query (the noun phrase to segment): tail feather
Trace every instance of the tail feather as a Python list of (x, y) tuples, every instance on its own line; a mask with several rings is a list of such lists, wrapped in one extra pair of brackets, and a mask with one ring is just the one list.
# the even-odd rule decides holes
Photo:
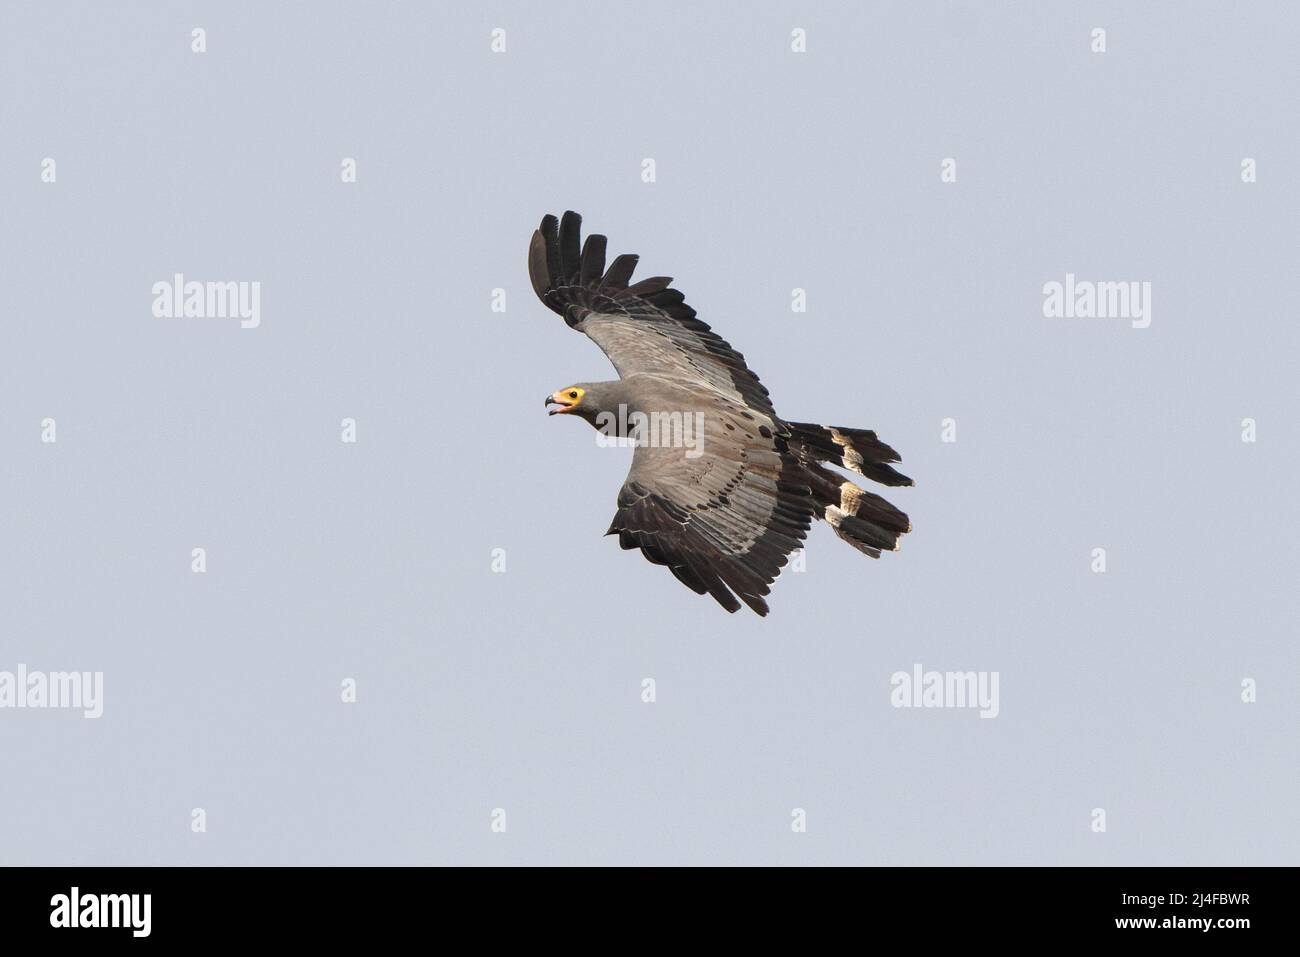
[(809, 423), (788, 423), (794, 434), (794, 439), (806, 448), (811, 458), (841, 466), (882, 484), (895, 487), (915, 485), (913, 480), (893, 469), (889, 463), (901, 463), (901, 458), (895, 450), (878, 439), (874, 431), (823, 426)]
[(831, 525), (839, 537), (867, 555), (877, 559), (883, 550), (898, 550), (901, 536), (912, 528), (907, 515), (885, 499), (846, 480), (820, 463), (830, 463), (891, 486), (911, 486), (912, 480), (891, 468), (889, 463), (901, 461), (896, 451), (879, 440), (873, 431), (833, 428), (801, 423), (789, 423), (791, 434), (789, 441), (790, 449), (803, 461), (821, 518)]

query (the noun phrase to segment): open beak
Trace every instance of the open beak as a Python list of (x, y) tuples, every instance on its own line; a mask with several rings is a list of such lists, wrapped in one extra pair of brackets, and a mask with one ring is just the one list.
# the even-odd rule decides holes
[(574, 405), (566, 399), (561, 398), (559, 393), (555, 393), (546, 397), (544, 405), (549, 407), (552, 403), (558, 406), (558, 408), (548, 410), (548, 415), (553, 415), (568, 412)]

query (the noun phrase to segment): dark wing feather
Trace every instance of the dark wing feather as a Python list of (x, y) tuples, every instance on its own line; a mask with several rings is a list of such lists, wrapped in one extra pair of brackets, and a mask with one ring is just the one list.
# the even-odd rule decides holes
[(543, 303), (597, 343), (623, 377), (642, 372), (664, 373), (679, 381), (697, 381), (743, 402), (748, 408), (775, 417), (767, 389), (746, 365), (744, 356), (702, 322), (679, 290), (671, 288), (671, 277), (654, 277), (629, 285), (638, 258), (621, 254), (605, 273), (606, 238), (591, 234), (579, 254), (581, 216), (570, 211), (560, 221), (548, 214), (532, 237), (529, 258), (530, 277), (535, 291)]
[(743, 407), (735, 406), (708, 421), (700, 457), (690, 458), (683, 449), (637, 445), (632, 467), (618, 498), (619, 507), (609, 530), (625, 549), (640, 548), (650, 562), (666, 565), (680, 581), (700, 594), (708, 593), (729, 611), (739, 610), (741, 601), (762, 616), (769, 610), (764, 598), (790, 553), (801, 546), (813, 518), (813, 499), (804, 469), (785, 447), (784, 440), (735, 426), (741, 419)]
[(580, 271), (580, 236), (581, 218), (577, 213), (566, 212), (559, 225), (559, 255), (560, 269), (559, 278), (566, 283), (571, 283), (576, 281)]
[(583, 248), (579, 284), (584, 287), (593, 287), (599, 284), (605, 270), (606, 237), (597, 234), (588, 237)]

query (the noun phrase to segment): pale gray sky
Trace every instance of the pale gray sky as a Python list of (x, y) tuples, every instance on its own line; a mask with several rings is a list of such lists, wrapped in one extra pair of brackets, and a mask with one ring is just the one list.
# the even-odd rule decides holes
[[(103, 671), (104, 713), (0, 709), (0, 862), (17, 864), (460, 863), (1296, 864), (1298, 839), (1297, 454), (1297, 13), (1293, 4), (674, 3), (254, 4), (5, 4), (0, 14), (0, 314), (0, 670)], [(540, 216), (569, 207), (651, 274), (672, 275), (698, 313), (748, 356), (786, 418), (877, 429), (919, 484), (889, 494), (915, 521), (901, 552), (873, 562), (815, 527), (804, 572), (777, 581), (768, 618), (728, 614), (604, 537), (631, 452), (597, 448), (585, 424), (544, 415), (538, 398), (570, 382), (610, 376), (605, 357), (532, 297), (525, 248)], [(196, 280), (260, 282), (260, 325), (153, 317), (151, 285), (179, 273)], [(890, 707), (890, 675), (914, 667), (999, 673), (1000, 714)], [(1151, 282), (1152, 323), (1044, 318), (1042, 286), (1070, 273), (1083, 280)], [(356, 418), (357, 443), (339, 441), (343, 418)], [(192, 548), (207, 549), (207, 573), (191, 572)], [(357, 183), (340, 182), (344, 157), (357, 160)], [(793, 288), (807, 289), (807, 313), (791, 312)], [(344, 678), (357, 681), (357, 703), (339, 701)], [(1090, 51), (1092, 28), (1106, 29), (1106, 53)], [(957, 159), (957, 182), (940, 182), (944, 158)], [(792, 29), (806, 29), (807, 53), (791, 52)], [(506, 289), (507, 312), (490, 311), (492, 289)]]

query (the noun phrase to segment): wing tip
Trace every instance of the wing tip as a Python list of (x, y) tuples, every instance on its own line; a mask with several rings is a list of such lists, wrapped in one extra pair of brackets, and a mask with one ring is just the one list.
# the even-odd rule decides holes
[[(549, 213), (543, 216), (530, 241), (529, 273), (534, 292), (545, 305), (574, 325), (593, 305), (597, 296), (616, 298), (632, 295), (644, 298), (650, 293), (662, 291), (672, 280), (664, 277), (652, 277), (649, 288), (640, 283), (632, 287), (631, 279), (640, 257), (634, 254), (619, 254), (606, 267), (607, 235), (592, 232), (583, 240), (581, 234), (582, 216), (574, 210), (567, 210), (559, 217)], [(576, 305), (579, 316), (571, 315)]]

